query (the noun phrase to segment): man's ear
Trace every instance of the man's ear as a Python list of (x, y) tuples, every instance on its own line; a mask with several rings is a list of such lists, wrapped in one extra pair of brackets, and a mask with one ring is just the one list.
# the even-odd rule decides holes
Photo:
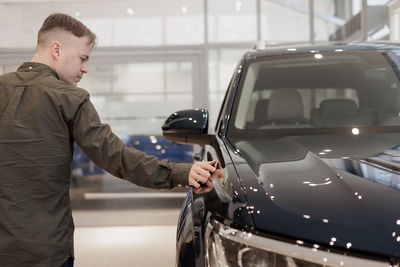
[(50, 45), (50, 52), (53, 59), (58, 59), (60, 57), (61, 51), (61, 44), (57, 41), (53, 41)]

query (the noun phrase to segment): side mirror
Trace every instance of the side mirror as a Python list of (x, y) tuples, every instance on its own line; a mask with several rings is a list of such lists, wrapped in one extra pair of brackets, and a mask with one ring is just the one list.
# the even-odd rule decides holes
[(192, 110), (186, 110), (178, 111), (170, 115), (165, 122), (162, 127), (164, 137), (168, 140), (173, 142), (186, 144), (189, 143), (197, 143), (186, 140), (188, 136), (202, 136), (207, 135), (208, 129), (208, 122), (209, 118), (208, 111), (201, 109), (194, 109)]
[(194, 109), (192, 110), (184, 110), (178, 111), (170, 115), (162, 126), (163, 134), (166, 140), (177, 143), (184, 144), (202, 144), (211, 145), (215, 150), (217, 154), (222, 167), (226, 166), (225, 165), (220, 148), (216, 139), (215, 135), (208, 135), (208, 128), (209, 118), (208, 111), (203, 109)]

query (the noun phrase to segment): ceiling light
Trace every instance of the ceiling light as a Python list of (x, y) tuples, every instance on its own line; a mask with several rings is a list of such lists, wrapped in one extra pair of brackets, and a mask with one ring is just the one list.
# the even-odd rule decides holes
[(135, 14), (133, 9), (131, 8), (127, 8), (126, 11), (129, 15), (134, 15)]
[(352, 131), (353, 135), (358, 135), (360, 132), (358, 128), (353, 128)]
[(323, 57), (323, 55), (321, 54), (316, 54), (315, 53), (314, 58), (318, 59), (322, 59)]
[(183, 14), (184, 13), (187, 13), (188, 12), (188, 8), (186, 6), (182, 6), (181, 10)]
[(235, 6), (236, 12), (239, 12), (240, 11), (242, 6), (242, 2), (241, 1), (237, 1), (236, 4), (236, 8)]

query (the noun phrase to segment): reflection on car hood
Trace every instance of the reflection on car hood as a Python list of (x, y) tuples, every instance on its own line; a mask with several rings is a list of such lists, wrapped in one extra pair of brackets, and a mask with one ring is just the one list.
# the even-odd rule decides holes
[[(278, 234), (283, 237), (289, 237), (314, 244), (339, 247), (345, 249), (369, 252), (384, 255), (400, 255), (400, 210), (397, 205), (400, 201), (400, 194), (396, 187), (400, 188), (400, 176), (396, 171), (380, 165), (378, 160), (372, 164), (359, 158), (346, 157), (321, 158), (335, 149), (327, 143), (324, 144), (325, 152), (319, 146), (317, 149), (314, 142), (313, 152), (294, 139), (277, 141), (273, 144), (256, 145), (257, 141), (236, 143), (241, 156), (233, 155), (239, 175), (242, 179), (248, 199), (248, 205), (247, 210), (252, 214), (257, 230), (269, 234)], [(393, 140), (385, 138), (379, 143), (387, 149), (394, 145)], [(368, 156), (375, 154), (380, 149), (376, 147), (367, 152)], [(246, 153), (251, 153), (249, 147), (253, 148), (252, 158)], [(380, 180), (381, 184), (370, 180)], [(245, 158), (248, 164), (244, 164)], [(316, 150), (321, 151), (319, 155)]]

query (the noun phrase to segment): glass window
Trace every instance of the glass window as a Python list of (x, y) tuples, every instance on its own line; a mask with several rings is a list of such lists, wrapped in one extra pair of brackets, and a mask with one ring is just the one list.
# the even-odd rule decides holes
[(208, 9), (209, 13), (208, 24), (208, 36), (209, 42), (244, 42), (248, 41), (255, 42), (257, 39), (256, 0), (242, 1), (220, 0), (218, 1), (208, 1)]
[(191, 94), (193, 90), (193, 67), (191, 62), (187, 62), (181, 61), (183, 62), (167, 62), (165, 66), (166, 70), (166, 91), (171, 94), (175, 92), (175, 95), (180, 93)]
[[(13, 4), (0, 4), (0, 16), (1, 30), (0, 47), (20, 48), (25, 47), (35, 47), (36, 43), (37, 35), (37, 31), (39, 30), (40, 26), (44, 19), (43, 11), (38, 8), (32, 8), (34, 5), (27, 3), (22, 4), (18, 3)], [(33, 9), (36, 12), (32, 12)], [(29, 13), (29, 8), (31, 10)]]
[(399, 9), (392, 13), (391, 24), (391, 39), (394, 40), (400, 40), (400, 9)]
[[(335, 33), (336, 29), (341, 26), (338, 21), (335, 20), (335, 6), (332, 1), (314, 1), (314, 41), (328, 41), (331, 34)], [(339, 0), (342, 1), (344, 0)], [(344, 24), (344, 19), (343, 22)]]
[(240, 90), (236, 112), (234, 116), (234, 126), (239, 129), (313, 128), (361, 126), (387, 126), (400, 125), (399, 113), (400, 109), (400, 85), (398, 77), (398, 68), (391, 67), (400, 64), (398, 52), (376, 51), (343, 52), (340, 48), (337, 52), (299, 54), (291, 56), (276, 56), (272, 58), (261, 58), (250, 64), (244, 74), (245, 78)]
[(352, 3), (352, 12), (353, 16), (357, 14), (361, 11), (362, 7), (362, 0), (353, 0)]
[(204, 13), (203, 0), (171, 0), (169, 1), (163, 1), (165, 22), (165, 44), (169, 45), (190, 44), (197, 44), (204, 43), (204, 31), (205, 33), (204, 24)]
[(159, 62), (153, 63), (137, 63), (119, 64), (115, 64), (114, 67), (113, 83), (114, 91), (118, 93), (131, 93), (142, 94), (159, 93), (163, 93), (164, 89), (164, 67), (163, 63)]
[(89, 63), (88, 69), (89, 69), (88, 74), (84, 75), (78, 86), (84, 88), (88, 90), (93, 94), (106, 93), (111, 93), (113, 89), (113, 78), (114, 66), (111, 64), (96, 65)]
[(369, 0), (367, 1), (368, 5), (374, 6), (375, 5), (385, 5), (390, 1), (392, 0)]
[(202, 15), (190, 15), (186, 16), (171, 16), (166, 18), (166, 44), (170, 45), (177, 44), (199, 44), (204, 42), (204, 19)]
[(98, 37), (98, 47), (121, 46), (147, 46), (171, 44), (198, 44), (204, 42), (204, 14), (202, 0), (171, 0), (167, 1), (149, 0), (144, 2), (136, 1), (105, 1), (92, 3), (92, 1), (72, 1), (71, 3), (67, 1), (28, 3), (18, 1), (17, 3), (0, 4), (0, 21), (2, 25), (2, 37), (0, 41), (0, 47), (35, 47), (37, 32), (46, 17), (51, 13), (60, 12), (68, 14), (77, 18), (87, 25)]
[[(309, 41), (309, 27), (308, 4), (308, 0), (304, 0), (290, 1), (290, 5), (286, 5), (283, 3), (279, 3), (271, 1), (267, 1), (261, 1), (262, 25), (262, 39), (265, 40), (277, 42), (305, 41)], [(313, 2), (319, 2), (318, 0)]]
[(114, 35), (114, 39), (113, 41), (114, 45), (124, 46), (135, 45), (133, 46), (156, 45), (162, 45), (162, 19), (158, 17), (148, 17), (146, 18), (119, 18), (114, 20), (114, 25), (113, 29)]
[(98, 18), (94, 19), (88, 18), (82, 18), (81, 20), (92, 32), (96, 34), (97, 38), (97, 46), (100, 47), (108, 46), (109, 47), (115, 45), (116, 45), (113, 34), (114, 34), (113, 25), (113, 20), (109, 18)]
[(113, 64), (101, 64), (89, 66), (89, 72), (79, 84), (80, 87), (85, 88), (90, 92), (92, 101), (96, 107), (102, 120), (110, 124), (115, 132), (120, 135), (145, 134), (161, 135), (161, 126), (168, 115), (180, 109), (190, 109), (193, 104), (193, 63), (190, 61), (168, 61), (161, 60), (153, 62), (119, 63)]
[(209, 57), (209, 101), (210, 127), (214, 125), (218, 115), (220, 107), (224, 97), (233, 73), (235, 68), (237, 65), (239, 60), (247, 49), (214, 49), (210, 50)]
[(0, 74), (2, 74), (15, 71), (18, 69), (19, 65), (0, 65)]
[(4, 70), (6, 74), (7, 73), (9, 72), (16, 71), (18, 69), (19, 65), (7, 65)]

